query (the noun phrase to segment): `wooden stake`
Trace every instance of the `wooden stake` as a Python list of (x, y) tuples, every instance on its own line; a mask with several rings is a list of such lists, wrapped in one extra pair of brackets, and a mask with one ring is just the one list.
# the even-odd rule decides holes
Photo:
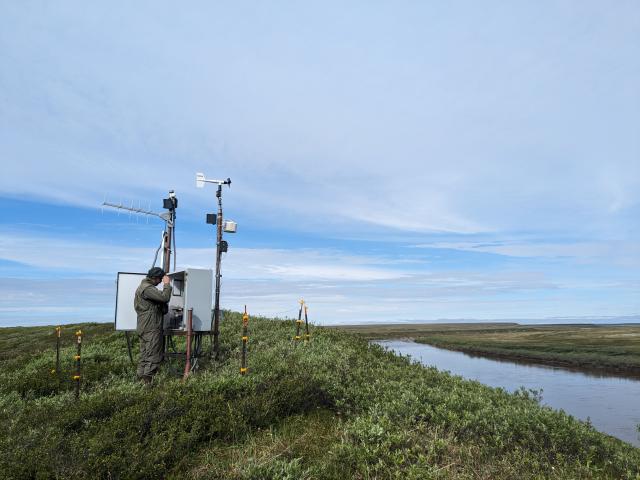
[(61, 327), (59, 326), (55, 328), (56, 336), (56, 356), (55, 369), (54, 373), (59, 376), (60, 370), (60, 347), (61, 331)]
[(245, 304), (243, 317), (242, 336), (242, 347), (241, 366), (240, 371), (241, 375), (245, 375), (247, 372), (247, 354), (248, 332), (248, 324), (249, 318), (246, 305)]
[(308, 319), (308, 308), (305, 304), (304, 308), (305, 324), (305, 342), (308, 342), (310, 339), (310, 333)]
[(74, 357), (75, 362), (76, 372), (72, 379), (75, 381), (75, 395), (76, 399), (79, 398), (80, 393), (81, 381), (81, 357), (82, 335), (82, 331), (78, 330), (75, 334), (77, 339), (77, 353)]

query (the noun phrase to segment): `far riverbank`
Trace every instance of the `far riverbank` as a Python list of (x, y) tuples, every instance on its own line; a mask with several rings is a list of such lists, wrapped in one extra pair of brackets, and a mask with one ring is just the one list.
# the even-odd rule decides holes
[(590, 324), (568, 325), (523, 325), (515, 323), (443, 323), (437, 324), (350, 325), (333, 327), (355, 333), (369, 340), (410, 339), (416, 342), (479, 356), (516, 362), (542, 364), (593, 373), (598, 373), (635, 378), (640, 378), (640, 324), (616, 325), (598, 325)]

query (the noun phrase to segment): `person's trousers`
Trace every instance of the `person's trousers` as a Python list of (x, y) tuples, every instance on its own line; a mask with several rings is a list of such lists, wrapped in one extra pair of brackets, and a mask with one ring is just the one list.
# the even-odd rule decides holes
[(138, 334), (140, 345), (140, 354), (137, 372), (138, 377), (149, 376), (153, 376), (157, 371), (162, 360), (163, 354), (163, 334), (161, 330), (150, 330)]

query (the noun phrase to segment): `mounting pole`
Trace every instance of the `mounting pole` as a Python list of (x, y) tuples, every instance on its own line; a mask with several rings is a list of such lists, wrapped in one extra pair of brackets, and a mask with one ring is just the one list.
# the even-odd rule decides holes
[(163, 199), (163, 207), (169, 211), (166, 220), (163, 244), (163, 270), (167, 273), (171, 271), (172, 241), (175, 235), (174, 231), (177, 205), (178, 201), (173, 190), (171, 190), (167, 199)]
[[(203, 173), (196, 173), (196, 187), (203, 188), (206, 183), (218, 184), (216, 194), (218, 206), (218, 211), (216, 221), (216, 263), (215, 286), (215, 292), (214, 311), (211, 328), (213, 335), (212, 355), (215, 360), (219, 360), (219, 336), (220, 314), (221, 259), (222, 253), (226, 252), (228, 247), (227, 243), (223, 239), (223, 221), (222, 198), (222, 186), (227, 184), (230, 188), (231, 183), (231, 179), (222, 180), (206, 179)], [(207, 223), (213, 223), (209, 221), (210, 215), (207, 215)]]
[(78, 330), (75, 334), (77, 339), (77, 352), (74, 357), (75, 365), (76, 370), (73, 379), (75, 383), (75, 398), (78, 399), (80, 394), (81, 382), (81, 357), (82, 335), (82, 331)]
[(218, 202), (218, 210), (216, 230), (216, 263), (215, 286), (214, 320), (213, 330), (214, 340), (213, 350), (215, 359), (218, 360), (219, 354), (219, 335), (220, 313), (220, 295), (221, 273), (222, 237), (223, 216), (222, 205), (222, 185), (218, 184), (216, 195)]

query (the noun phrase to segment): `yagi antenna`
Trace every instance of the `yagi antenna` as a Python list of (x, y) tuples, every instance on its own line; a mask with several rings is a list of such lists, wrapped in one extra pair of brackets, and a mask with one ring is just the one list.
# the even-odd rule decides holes
[(126, 206), (121, 203), (119, 204), (110, 203), (106, 201), (101, 205), (113, 208), (130, 212), (130, 214), (134, 213), (151, 216), (155, 216), (160, 218), (165, 221), (170, 221), (170, 215), (168, 212), (160, 213), (140, 208), (136, 208), (132, 206)]
[[(178, 206), (178, 200), (174, 190), (169, 190), (168, 197), (163, 199), (163, 207), (168, 212), (160, 213), (147, 209), (142, 209), (142, 201), (138, 200), (138, 208), (134, 207), (134, 203), (132, 200), (130, 206), (125, 205), (122, 201), (117, 204), (104, 201), (102, 205), (116, 209), (118, 214), (122, 211), (129, 212), (129, 215), (138, 214), (147, 216), (147, 221), (149, 216), (157, 217), (165, 221), (165, 228), (162, 237), (162, 241), (160, 246), (156, 252), (153, 265), (155, 266), (160, 248), (163, 252), (163, 263), (162, 267), (166, 273), (169, 271), (171, 266), (171, 258), (173, 255), (173, 266), (175, 271), (176, 263), (175, 232), (175, 226), (176, 210)], [(138, 216), (135, 220), (138, 221)]]

